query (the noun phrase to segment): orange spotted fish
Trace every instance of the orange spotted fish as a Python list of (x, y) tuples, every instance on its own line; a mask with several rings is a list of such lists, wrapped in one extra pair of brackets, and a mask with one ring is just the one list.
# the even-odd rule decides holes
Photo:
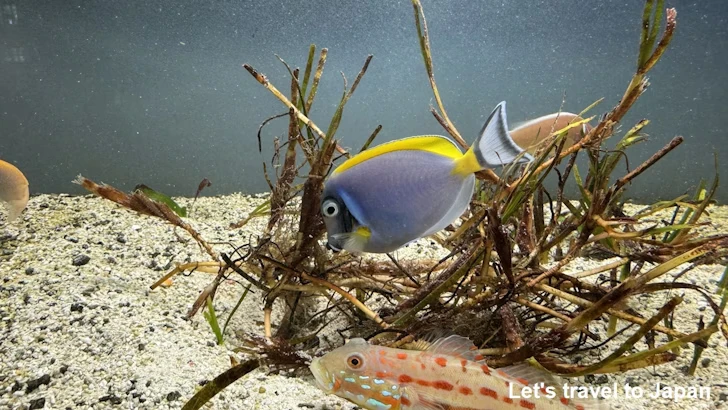
[(580, 402), (560, 396), (560, 387), (540, 385), (540, 394), (525, 395), (521, 389), (529, 383), (524, 377), (547, 380), (539, 375), (540, 371), (527, 365), (521, 365), (503, 369), (492, 369), (487, 366), (470, 340), (461, 336), (453, 335), (437, 341), (425, 351), (406, 350), (370, 345), (363, 339), (357, 338), (321, 357), (313, 360), (310, 367), (319, 388), (328, 393), (337, 395), (369, 410), (543, 410), (566, 410), (608, 409), (597, 402)]

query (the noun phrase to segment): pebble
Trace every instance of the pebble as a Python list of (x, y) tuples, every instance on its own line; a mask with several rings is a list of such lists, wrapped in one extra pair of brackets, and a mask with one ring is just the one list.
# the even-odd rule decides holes
[(99, 398), (99, 402), (107, 402), (107, 401), (115, 405), (123, 403), (122, 399), (113, 394), (110, 394)]
[(37, 399), (31, 400), (28, 409), (31, 410), (38, 409), (42, 409), (45, 407), (46, 399), (41, 397)]
[(51, 382), (51, 378), (49, 374), (45, 374), (40, 377), (36, 379), (31, 380), (27, 382), (26, 391), (26, 393), (29, 393), (33, 391), (42, 385), (47, 385)]
[(180, 398), (181, 397), (181, 393), (177, 391), (174, 391), (167, 394), (166, 399), (169, 402), (174, 401)]
[(84, 254), (80, 254), (73, 257), (72, 262), (73, 266), (81, 266), (85, 265), (89, 262), (91, 258), (88, 255)]

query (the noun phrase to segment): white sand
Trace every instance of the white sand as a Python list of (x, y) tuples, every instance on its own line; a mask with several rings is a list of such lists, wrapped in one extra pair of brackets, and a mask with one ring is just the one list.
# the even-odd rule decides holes
[[(216, 346), (213, 333), (200, 313), (191, 320), (184, 319), (189, 306), (213, 276), (203, 273), (177, 277), (172, 287), (149, 291), (149, 286), (166, 272), (169, 261), (207, 260), (206, 256), (193, 241), (179, 242), (171, 227), (155, 219), (134, 214), (100, 198), (45, 195), (33, 197), (22, 218), (10, 227), (0, 221), (0, 409), (44, 408), (53, 409), (178, 409), (206, 381), (229, 368), (235, 330), (262, 333), (261, 294), (250, 294), (228, 328), (227, 347)], [(597, 383), (629, 383), (651, 389), (657, 381), (683, 386), (694, 385), (711, 386), (711, 400), (628, 400), (621, 398), (613, 401), (612, 408), (717, 409), (728, 394), (728, 350), (722, 336), (714, 335), (704, 356), (695, 378), (684, 376), (681, 368), (689, 364), (692, 350), (686, 348), (678, 361), (653, 369), (634, 371), (620, 376), (597, 377)], [(337, 398), (323, 395), (308, 376), (302, 378), (266, 375), (261, 369), (230, 386), (207, 407), (214, 409), (351, 409), (355, 407)], [(261, 228), (262, 218), (241, 230), (230, 231), (226, 225), (245, 216), (261, 199), (231, 195), (199, 200), (191, 220), (208, 242), (244, 243)], [(709, 312), (694, 292), (687, 292), (678, 329), (691, 332), (699, 314)], [(231, 282), (221, 285), (215, 304), (220, 315), (225, 318), (240, 294), (240, 285)], [(713, 291), (723, 266), (704, 266), (690, 273), (686, 279)], [(714, 221), (724, 221), (708, 229), (726, 232), (728, 207), (711, 208)], [(637, 307), (648, 306), (659, 308), (668, 298), (663, 293), (653, 298), (631, 301)], [(435, 252), (426, 240), (405, 252), (415, 255)], [(73, 260), (82, 261), (82, 254), (90, 258), (86, 264), (74, 267)], [(219, 251), (229, 250), (229, 245), (215, 244)], [(331, 336), (331, 344), (341, 343), (337, 336)], [(36, 388), (28, 388), (34, 381), (42, 383)], [(188, 237), (178, 230), (180, 238)]]

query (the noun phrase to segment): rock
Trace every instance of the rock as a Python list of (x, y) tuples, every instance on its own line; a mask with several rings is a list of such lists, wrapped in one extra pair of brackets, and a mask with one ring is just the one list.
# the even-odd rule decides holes
[(100, 398), (99, 397), (99, 402), (110, 402), (113, 404), (117, 405), (122, 403), (122, 399), (117, 396), (113, 394), (109, 394)]
[(50, 382), (51, 378), (49, 374), (45, 374), (43, 375), (37, 379), (31, 380), (27, 382), (26, 391), (26, 393), (30, 393), (36, 389), (41, 385), (48, 385)]
[(25, 274), (28, 275), (34, 275), (36, 272), (34, 268), (32, 267), (27, 267), (25, 270)]
[(166, 399), (169, 402), (174, 401), (180, 398), (182, 394), (177, 391), (174, 391), (167, 394)]
[(80, 303), (77, 302), (72, 304), (70, 309), (72, 313), (73, 312), (77, 312), (80, 313), (83, 311), (84, 307), (84, 305)]
[(29, 406), (29, 410), (37, 409), (41, 409), (45, 407), (45, 398), (41, 398), (43, 397), (37, 399), (31, 400)]
[(85, 265), (90, 261), (90, 257), (84, 254), (80, 254), (75, 256), (74, 255), (72, 262), (73, 266), (81, 266)]

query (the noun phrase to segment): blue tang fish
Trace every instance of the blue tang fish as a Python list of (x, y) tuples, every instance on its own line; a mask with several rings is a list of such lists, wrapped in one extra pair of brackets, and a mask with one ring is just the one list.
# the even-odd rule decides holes
[(432, 135), (412, 137), (385, 143), (365, 151), (349, 159), (336, 168), (326, 182), (322, 197), (321, 210), (328, 234), (328, 247), (335, 251), (345, 249), (351, 252), (388, 253), (419, 238), (434, 234), (448, 226), (466, 210), (474, 192), (475, 172), (507, 164), (517, 160), (524, 163), (533, 159), (512, 140), (507, 127), (505, 102), (501, 102), (489, 116), (479, 136), (465, 154), (449, 138)]

